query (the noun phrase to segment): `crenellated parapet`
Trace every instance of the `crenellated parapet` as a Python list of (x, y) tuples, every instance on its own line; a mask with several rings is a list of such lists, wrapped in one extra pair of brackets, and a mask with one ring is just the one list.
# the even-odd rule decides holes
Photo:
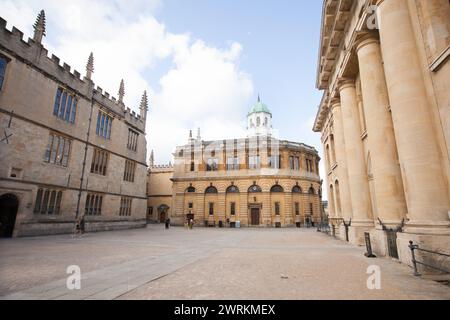
[[(111, 96), (100, 87), (95, 87), (94, 82), (87, 77), (81, 75), (81, 73), (74, 69), (67, 63), (61, 62), (60, 58), (53, 54), (50, 56), (48, 50), (40, 43), (31, 38), (25, 41), (23, 32), (13, 26), (11, 30), (7, 30), (7, 21), (0, 17), (0, 48), (9, 55), (34, 68), (46, 76), (63, 85), (88, 101), (93, 100), (113, 114), (143, 132), (145, 132), (145, 119), (128, 107), (125, 106), (123, 102)], [(90, 75), (93, 71), (93, 66), (89, 71)], [(89, 58), (93, 62), (92, 54)]]
[(171, 163), (167, 164), (149, 166), (148, 173), (150, 174), (155, 173), (159, 173), (174, 172), (174, 165)]

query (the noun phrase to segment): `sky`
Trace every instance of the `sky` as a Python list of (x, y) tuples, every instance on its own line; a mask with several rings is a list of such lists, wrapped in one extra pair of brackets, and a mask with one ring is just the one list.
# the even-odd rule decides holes
[[(47, 29), (43, 44), (53, 54), (83, 74), (90, 51), (94, 53), (95, 64), (94, 83), (116, 97), (121, 79), (125, 81), (125, 104), (137, 113), (143, 91), (148, 90), (150, 106), (147, 124), (148, 153), (154, 149), (156, 164), (165, 164), (172, 160), (172, 153), (176, 146), (186, 143), (190, 130), (196, 131), (200, 126), (203, 139), (208, 140), (245, 137), (246, 115), (260, 94), (262, 101), (268, 105), (273, 115), (273, 124), (280, 138), (312, 145), (322, 154), (320, 134), (311, 131), (322, 93), (315, 88), (322, 7), (322, 0), (86, 0), (68, 1), (52, 0), (0, 0), (0, 16), (7, 20), (9, 30), (14, 25), (25, 33), (25, 37), (31, 37), (37, 14), (42, 9), (46, 11)], [(322, 160), (321, 173), (323, 178), (324, 173)]]

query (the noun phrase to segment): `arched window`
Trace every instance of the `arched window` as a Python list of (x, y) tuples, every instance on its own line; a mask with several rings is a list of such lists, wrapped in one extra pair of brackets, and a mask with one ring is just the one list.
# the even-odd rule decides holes
[(341, 212), (341, 204), (340, 195), (339, 182), (337, 179), (335, 182), (335, 187), (336, 205), (337, 212), (340, 216)]
[(302, 191), (301, 187), (297, 185), (298, 186), (294, 186), (292, 190), (292, 193), (296, 193), (301, 194), (302, 192)]
[(332, 216), (336, 216), (335, 206), (334, 197), (335, 197), (333, 185), (332, 183), (329, 188), (330, 192), (330, 197), (329, 201), (330, 209), (330, 215)]
[(55, 214), (58, 215), (60, 214), (61, 203), (62, 197), (62, 191), (59, 191), (57, 195), (55, 207)]
[(274, 185), (271, 189), (271, 193), (283, 193), (284, 191), (283, 187), (279, 185)]
[(268, 119), (269, 118), (265, 117), (264, 124), (264, 126), (267, 126), (268, 124)]
[(239, 188), (233, 185), (229, 187), (228, 187), (226, 191), (228, 193), (239, 193)]
[(260, 127), (261, 123), (261, 121), (260, 117), (257, 117), (257, 127)]
[(311, 186), (309, 190), (309, 194), (312, 195), (316, 194), (315, 193), (315, 190), (313, 186)]
[(187, 188), (186, 191), (188, 193), (195, 193), (196, 191), (196, 189), (192, 186), (191, 186)]
[(40, 188), (37, 193), (35, 205), (34, 213), (40, 213), (42, 201), (43, 191), (44, 190)]
[(217, 194), (218, 192), (217, 188), (213, 187), (215, 186), (211, 186), (209, 187), (205, 190), (205, 194)]
[(254, 185), (252, 186), (248, 189), (249, 194), (250, 193), (258, 193), (262, 192), (261, 186), (260, 188), (258, 185)]

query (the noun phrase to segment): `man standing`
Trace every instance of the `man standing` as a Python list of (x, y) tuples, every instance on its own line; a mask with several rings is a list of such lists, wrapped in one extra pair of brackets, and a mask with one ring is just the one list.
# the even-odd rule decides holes
[(170, 228), (170, 218), (167, 218), (165, 222), (165, 228), (168, 229)]

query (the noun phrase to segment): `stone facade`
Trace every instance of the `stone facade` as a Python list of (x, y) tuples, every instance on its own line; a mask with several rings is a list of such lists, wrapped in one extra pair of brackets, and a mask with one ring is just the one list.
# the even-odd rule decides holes
[[(42, 11), (35, 26), (35, 38), (24, 41), (22, 32), (14, 28), (10, 32), (6, 27), (6, 21), (0, 18), (0, 62), (4, 65), (0, 90), (0, 128), (2, 135), (0, 146), (0, 194), (1, 236), (31, 236), (73, 232), (75, 219), (85, 215), (87, 231), (93, 231), (141, 227), (146, 226), (146, 139), (145, 127), (147, 112), (147, 97), (144, 93), (140, 116), (125, 107), (123, 102), (124, 88), (123, 82), (117, 100), (95, 85), (91, 78), (94, 68), (93, 54), (89, 58), (85, 77), (81, 77), (79, 72), (71, 71), (71, 67), (65, 63), (61, 66), (59, 58), (53, 55), (49, 58), (48, 53), (41, 42), (45, 29), (45, 16)], [(125, 180), (124, 170), (127, 165), (130, 172)]]
[(172, 179), (174, 171), (174, 168), (172, 164), (166, 165), (153, 165), (153, 160), (150, 160), (151, 164), (148, 173), (148, 189), (147, 187), (148, 202), (147, 221), (150, 223), (164, 223), (166, 219), (171, 216), (171, 211), (173, 191), (173, 186)]
[[(326, 161), (327, 185), (331, 223), (339, 230), (341, 239), (346, 239), (344, 223), (351, 224), (348, 230), (349, 241), (358, 245), (364, 244), (364, 232), (370, 232), (375, 253), (381, 256), (389, 255), (402, 261), (410, 264), (409, 240), (427, 249), (450, 253), (450, 222), (449, 218), (450, 200), (450, 81), (450, 8), (448, 0), (324, 0), (317, 84), (318, 89), (324, 92), (314, 126), (314, 131), (321, 132)], [(402, 230), (393, 238), (388, 238), (386, 230)]]
[[(266, 115), (271, 118), (271, 112), (259, 101), (248, 115), (249, 130), (249, 136), (244, 139), (205, 141), (199, 136), (194, 139), (191, 134), (187, 144), (176, 148), (173, 178), (173, 202), (171, 214), (171, 222), (181, 226), (188, 220), (193, 219), (196, 225), (225, 227), (246, 226), (278, 227), (301, 226), (308, 222), (319, 222), (323, 217), (321, 194), (321, 182), (319, 174), (319, 156), (314, 148), (301, 143), (278, 140), (269, 135), (259, 134), (263, 131), (267, 133), (271, 132), (270, 122), (263, 119)], [(254, 126), (267, 126), (265, 130), (256, 130)]]

